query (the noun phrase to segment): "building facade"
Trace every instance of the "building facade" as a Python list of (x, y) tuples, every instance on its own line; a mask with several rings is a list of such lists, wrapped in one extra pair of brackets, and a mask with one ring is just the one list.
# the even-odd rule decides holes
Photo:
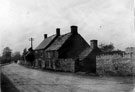
[[(57, 29), (56, 35), (54, 35), (53, 39), (48, 41), (47, 39), (50, 39), (50, 37), (44, 39), (44, 40), (35, 50), (42, 53), (37, 54), (37, 60), (42, 60), (42, 64), (41, 64), (45, 69), (62, 70), (64, 69), (66, 70), (67, 71), (71, 71), (75, 72), (79, 71), (90, 72), (96, 73), (96, 56), (100, 51), (97, 44), (97, 40), (91, 40), (90, 44), (92, 45), (90, 46), (78, 32), (78, 27), (76, 26), (71, 26), (71, 31), (68, 33), (61, 35), (60, 32), (60, 28), (59, 31)], [(69, 69), (65, 69), (66, 68), (65, 67), (69, 68)], [(43, 47), (45, 48), (40, 48)], [(47, 46), (46, 44), (47, 42)]]

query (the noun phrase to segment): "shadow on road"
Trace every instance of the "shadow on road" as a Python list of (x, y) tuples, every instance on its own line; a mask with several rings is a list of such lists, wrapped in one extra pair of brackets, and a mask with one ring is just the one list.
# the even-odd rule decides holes
[(20, 92), (13, 84), (4, 74), (1, 74), (1, 88), (2, 92)]

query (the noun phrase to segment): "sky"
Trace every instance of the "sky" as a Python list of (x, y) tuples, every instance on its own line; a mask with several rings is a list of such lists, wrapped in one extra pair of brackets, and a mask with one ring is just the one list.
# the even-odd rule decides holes
[(116, 49), (124, 50), (127, 47), (131, 47), (129, 46), (135, 47), (135, 40), (134, 19), (134, 0), (0, 0), (0, 45), (1, 43), (0, 49), (0, 53), (2, 53), (3, 48), (7, 46), (11, 48), (13, 52), (18, 51), (22, 52), (24, 48), (28, 48), (30, 47), (30, 43), (29, 38), (32, 37), (34, 38), (33, 44), (34, 48), (38, 46), (43, 39), (43, 34), (48, 34), (48, 37), (49, 36), (56, 33), (56, 28), (61, 28), (61, 34), (64, 34), (70, 32), (70, 25), (74, 25), (78, 26), (78, 32), (83, 36), (86, 41), (90, 44), (90, 40), (94, 39), (98, 39), (98, 44), (104, 43), (105, 44), (113, 43)]

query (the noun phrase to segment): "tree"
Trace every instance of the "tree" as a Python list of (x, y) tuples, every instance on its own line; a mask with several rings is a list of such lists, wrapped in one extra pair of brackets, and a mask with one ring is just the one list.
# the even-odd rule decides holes
[(21, 56), (20, 51), (19, 53), (18, 51), (14, 53), (12, 57), (12, 60), (15, 61), (22, 59), (21, 58)]
[(111, 43), (109, 44), (100, 44), (99, 47), (103, 52), (112, 52), (114, 49), (115, 48), (113, 44)]
[(12, 51), (9, 47), (5, 47), (3, 50), (2, 57), (2, 63), (7, 63), (11, 62), (11, 55)]

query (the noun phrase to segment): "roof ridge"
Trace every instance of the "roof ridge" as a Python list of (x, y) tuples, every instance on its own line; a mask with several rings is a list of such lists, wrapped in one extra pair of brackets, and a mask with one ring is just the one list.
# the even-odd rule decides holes
[[(56, 35), (57, 34), (52, 34), (54, 35), (51, 35), (48, 37), (46, 39)], [(45, 40), (45, 39), (44, 38), (44, 40)]]

